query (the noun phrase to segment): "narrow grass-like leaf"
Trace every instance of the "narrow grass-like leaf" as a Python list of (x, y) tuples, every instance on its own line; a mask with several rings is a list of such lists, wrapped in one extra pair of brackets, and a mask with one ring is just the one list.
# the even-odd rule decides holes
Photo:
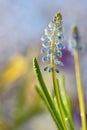
[(42, 90), (49, 104), (50, 108), (53, 112), (55, 116), (56, 120), (57, 120), (60, 127), (58, 128), (62, 128), (59, 130), (63, 130), (63, 126), (61, 120), (60, 115), (59, 115), (57, 110), (56, 109), (55, 105), (51, 97), (50, 96), (49, 92), (48, 91), (47, 86), (46, 86), (41, 73), (38, 63), (36, 59), (37, 58), (34, 58), (33, 63), (34, 70), (38, 79), (39, 82)]
[(54, 113), (51, 108), (46, 97), (45, 96), (43, 92), (40, 88), (36, 86), (36, 90), (39, 95), (42, 99), (47, 107), (52, 117), (56, 124), (59, 129), (60, 130), (61, 130), (61, 128), (56, 118)]
[(61, 96), (62, 100), (64, 105), (65, 105), (68, 112), (71, 117), (72, 117), (72, 113), (71, 106), (70, 99), (66, 92), (64, 78), (64, 76), (62, 76), (61, 78), (60, 76), (59, 83), (61, 87), (60, 86)]
[(58, 80), (59, 85), (60, 89), (59, 87), (61, 93), (60, 94), (61, 104), (64, 112), (65, 118), (66, 118), (68, 123), (69, 123), (71, 130), (74, 130), (74, 125), (72, 117), (72, 112), (71, 107), (70, 100), (66, 92), (64, 78), (64, 76), (61, 76)]
[[(56, 79), (53, 81), (57, 83), (53, 84), (56, 86), (54, 86), (55, 90), (55, 97), (57, 102), (57, 106), (59, 109), (62, 121), (63, 125), (64, 129), (63, 127), (64, 130), (68, 130), (68, 126), (65, 119), (64, 113), (64, 109), (62, 105), (61, 95), (60, 91), (61, 93), (59, 86), (58, 80)], [(55, 76), (55, 78), (56, 78), (56, 77)]]

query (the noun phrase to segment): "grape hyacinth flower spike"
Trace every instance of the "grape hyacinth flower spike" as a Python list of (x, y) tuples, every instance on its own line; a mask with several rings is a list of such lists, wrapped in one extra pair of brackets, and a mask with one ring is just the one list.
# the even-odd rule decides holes
[(64, 41), (64, 36), (63, 32), (64, 33), (62, 25), (62, 17), (61, 13), (57, 13), (54, 17), (52, 21), (51, 21), (47, 27), (46, 29), (45, 27), (44, 34), (41, 38), (42, 44), (41, 53), (45, 54), (44, 55), (42, 58), (42, 61), (45, 62), (47, 61), (51, 63), (47, 66), (45, 68), (44, 66), (44, 71), (46, 71), (51, 72), (55, 64), (56, 67), (55, 70), (58, 74), (59, 72), (59, 68), (58, 70), (57, 65), (63, 66), (63, 65), (62, 61), (58, 60), (62, 57), (62, 49), (64, 49), (65, 48), (63, 44), (62, 43), (63, 39)]
[(80, 50), (82, 49), (80, 42), (81, 44), (81, 42), (79, 33), (78, 28), (77, 26), (73, 26), (72, 29), (72, 42), (70, 43), (71, 45), (71, 52), (73, 53), (75, 66), (76, 77), (76, 81), (78, 94), (79, 103), (80, 109), (81, 119), (81, 123), (82, 127), (81, 125), (82, 129), (81, 127), (82, 130), (87, 130), (86, 118), (86, 114), (85, 105), (84, 98), (83, 89), (81, 77), (80, 66), (79, 51)]
[(40, 88), (37, 86), (36, 85), (36, 89), (38, 93), (46, 105), (54, 121), (57, 126), (58, 130), (75, 130), (74, 128), (74, 124), (72, 116), (71, 107), (70, 103), (69, 98), (66, 92), (65, 85), (64, 76), (62, 75), (59, 76), (61, 77), (57, 77), (57, 73), (59, 73), (58, 65), (63, 66), (63, 62), (61, 60), (62, 55), (62, 50), (65, 48), (63, 44), (64, 36), (64, 32), (62, 24), (62, 15), (59, 11), (53, 18), (52, 20), (44, 31), (44, 35), (41, 37), (42, 45), (41, 52), (43, 56), (41, 60), (47, 64), (44, 68), (44, 71), (51, 72), (52, 76), (52, 82), (53, 88), (51, 92), (49, 91), (48, 87), (45, 82), (39, 66), (38, 62), (36, 58), (33, 59), (33, 67), (36, 75), (39, 82)]
[(69, 42), (69, 50), (70, 50), (72, 54), (74, 54), (76, 50), (81, 51), (83, 49), (83, 45), (82, 45), (79, 33), (78, 28), (78, 27), (74, 25), (74, 27), (73, 25), (71, 30), (72, 36)]

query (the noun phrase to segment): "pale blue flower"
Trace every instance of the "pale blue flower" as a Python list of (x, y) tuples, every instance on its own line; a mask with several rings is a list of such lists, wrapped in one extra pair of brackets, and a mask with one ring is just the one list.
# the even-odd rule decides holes
[(79, 51), (83, 49), (83, 45), (80, 38), (79, 32), (77, 26), (73, 26), (72, 29), (72, 36), (70, 40), (69, 41), (69, 50), (70, 50), (73, 55), (76, 50), (78, 50)]
[[(65, 47), (62, 43), (63, 39), (64, 41), (64, 36), (63, 32), (64, 32), (62, 25), (62, 20), (59, 20), (53, 19), (45, 29), (44, 32), (43, 36), (41, 38), (43, 48), (41, 48), (41, 53), (45, 53), (46, 54), (42, 57), (42, 61), (44, 62), (47, 61), (45, 62), (49, 61), (49, 63), (51, 59), (53, 59), (56, 66), (57, 65), (64, 66), (64, 64), (58, 59), (62, 58), (63, 54), (62, 53), (62, 49), (66, 48)], [(44, 66), (44, 71), (50, 72), (52, 71), (52, 67), (50, 62), (50, 67), (48, 64), (45, 68)], [(54, 50), (52, 50), (52, 45), (51, 45), (53, 41), (55, 41), (54, 46)], [(59, 69), (56, 68), (55, 70), (58, 74), (59, 73)], [(54, 56), (53, 54), (54, 51)]]

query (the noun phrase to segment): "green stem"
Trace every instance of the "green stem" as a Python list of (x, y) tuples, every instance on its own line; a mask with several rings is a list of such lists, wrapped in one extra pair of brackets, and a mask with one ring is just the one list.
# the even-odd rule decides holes
[[(56, 110), (54, 103), (49, 103), (48, 99), (46, 97), (45, 94), (40, 90), (39, 87), (36, 86), (36, 90), (46, 105), (57, 126), (58, 130), (60, 130), (64, 128), (62, 126), (61, 123), (58, 118), (55, 117), (58, 116), (58, 114), (57, 111), (54, 112), (53, 107)], [(54, 105), (52, 106), (52, 104)], [(52, 98), (50, 97), (50, 98)], [(52, 100), (52, 99), (51, 99)], [(59, 123), (60, 122), (60, 123)]]
[(65, 80), (63, 75), (58, 79), (59, 87), (60, 87), (59, 90), (61, 93), (60, 92), (61, 96), (60, 94), (61, 104), (64, 111), (65, 118), (68, 119), (67, 121), (69, 125), (71, 130), (75, 130), (74, 125), (73, 118), (72, 117), (71, 106), (69, 98), (67, 95), (65, 87)]
[(55, 68), (55, 64), (53, 58), (53, 57), (55, 53), (54, 51), (55, 47), (55, 40), (53, 40), (51, 44), (52, 50), (51, 62), (52, 66), (52, 77), (54, 89), (55, 94), (57, 102), (58, 108), (60, 112), (61, 119), (63, 124), (64, 130), (68, 130), (64, 116), (64, 113), (63, 113), (60, 99), (60, 93), (59, 95), (60, 92), (58, 88), (59, 88), (58, 85), (56, 75)]
[(79, 58), (79, 54), (77, 50), (74, 55), (75, 64), (76, 76), (77, 87), (79, 100), (80, 110), (81, 117), (82, 125), (82, 130), (86, 130), (86, 114), (84, 101), (84, 97), (83, 93), (82, 84), (80, 72), (80, 67)]

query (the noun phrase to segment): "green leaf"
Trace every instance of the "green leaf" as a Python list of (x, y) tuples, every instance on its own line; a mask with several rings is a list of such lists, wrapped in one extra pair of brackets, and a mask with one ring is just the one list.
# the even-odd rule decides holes
[(61, 128), (59, 125), (54, 113), (51, 108), (46, 97), (45, 96), (43, 92), (40, 88), (36, 86), (36, 90), (39, 95), (42, 99), (47, 107), (52, 117), (56, 124), (59, 129), (60, 130)]
[(59, 88), (61, 93), (60, 94), (61, 103), (62, 107), (65, 117), (66, 118), (68, 123), (69, 123), (71, 130), (74, 130), (75, 129), (74, 126), (72, 114), (71, 105), (70, 99), (67, 94), (66, 91), (65, 87), (64, 76), (61, 76), (58, 80), (58, 81), (60, 88)]
[[(55, 98), (56, 98), (57, 107), (58, 108), (61, 116), (61, 120), (62, 120), (63, 128), (64, 130), (68, 130), (68, 126), (66, 122), (66, 118), (64, 114), (64, 106), (62, 104), (64, 103), (62, 102), (62, 98), (61, 98), (61, 91), (60, 91), (60, 86), (59, 83), (57, 79), (55, 79), (55, 81), (56, 83), (54, 83), (54, 88), (55, 88)], [(55, 77), (56, 78), (56, 77)]]
[(63, 126), (61, 120), (61, 118), (58, 112), (58, 110), (57, 110), (53, 100), (52, 99), (52, 98), (49, 93), (47, 87), (48, 86), (46, 86), (41, 73), (38, 63), (36, 59), (35, 57), (33, 60), (33, 65), (35, 73), (39, 82), (40, 86), (42, 90), (40, 91), (41, 90), (37, 88), (37, 90), (39, 94), (42, 98), (46, 104), (52, 116), (52, 113), (53, 114), (52, 118), (53, 116), (54, 122), (56, 119), (56, 124), (59, 129), (59, 130), (63, 130)]

